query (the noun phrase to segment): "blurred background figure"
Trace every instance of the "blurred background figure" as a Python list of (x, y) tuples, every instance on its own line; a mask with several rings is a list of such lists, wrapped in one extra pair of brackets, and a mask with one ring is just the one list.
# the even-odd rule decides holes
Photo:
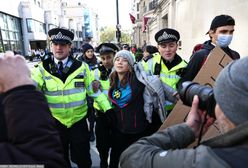
[(137, 48), (137, 50), (134, 55), (135, 57), (136, 62), (140, 62), (138, 61), (142, 60), (143, 56), (143, 53), (141, 48)]
[[(82, 56), (78, 59), (87, 63), (91, 71), (96, 66), (98, 62), (96, 56), (94, 54), (94, 50), (93, 46), (88, 43), (84, 43), (86, 44), (82, 45), (82, 52), (83, 52)], [(90, 132), (90, 140), (91, 142), (95, 141), (94, 125), (95, 123), (95, 111), (93, 106), (93, 102), (94, 102), (92, 97), (87, 96), (88, 113), (88, 117)]]
[(123, 44), (122, 47), (123, 50), (127, 50), (130, 51), (130, 46), (127, 44)]
[(146, 60), (150, 54), (150, 57), (152, 57), (152, 54), (159, 52), (158, 51), (157, 47), (152, 45), (146, 45), (143, 49), (143, 59)]
[(193, 54), (197, 51), (201, 49), (203, 46), (203, 44), (196, 44), (193, 49), (192, 54)]

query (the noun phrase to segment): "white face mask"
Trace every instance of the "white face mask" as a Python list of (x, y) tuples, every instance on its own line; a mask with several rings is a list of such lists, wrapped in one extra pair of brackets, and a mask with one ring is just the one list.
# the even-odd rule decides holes
[(233, 36), (234, 35), (231, 35), (219, 34), (217, 38), (216, 44), (221, 47), (226, 47), (231, 43)]

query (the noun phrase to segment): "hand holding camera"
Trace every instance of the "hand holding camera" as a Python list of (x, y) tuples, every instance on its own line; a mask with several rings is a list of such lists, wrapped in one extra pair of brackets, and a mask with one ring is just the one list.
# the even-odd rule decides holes
[(214, 123), (215, 117), (215, 107), (216, 103), (214, 97), (213, 90), (211, 87), (207, 86), (199, 85), (198, 83), (190, 82), (185, 82), (182, 84), (182, 88), (179, 92), (180, 97), (184, 104), (192, 107), (187, 117), (186, 124), (190, 127), (191, 127), (194, 133), (195, 133), (195, 137), (197, 138), (206, 132), (209, 127)]
[(198, 108), (199, 102), (199, 98), (196, 94), (193, 99), (193, 100), (192, 104), (191, 109), (187, 117), (186, 124), (192, 129), (195, 134), (196, 139), (197, 138), (206, 132), (211, 125), (213, 124), (215, 119), (205, 114), (208, 112), (206, 110), (202, 110)]

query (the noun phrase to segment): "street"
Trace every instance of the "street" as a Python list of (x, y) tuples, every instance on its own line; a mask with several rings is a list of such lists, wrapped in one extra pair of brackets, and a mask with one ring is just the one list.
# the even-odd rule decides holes
[[(92, 142), (90, 142), (90, 148), (91, 148), (90, 150), (92, 162), (92, 168), (100, 168), (100, 162), (98, 152), (96, 148), (96, 144), (95, 143), (96, 141)], [(31, 70), (33, 69), (35, 65), (39, 63), (39, 61), (32, 61), (34, 62), (27, 61), (28, 66)], [(73, 162), (72, 164), (72, 168), (77, 168), (77, 167)]]

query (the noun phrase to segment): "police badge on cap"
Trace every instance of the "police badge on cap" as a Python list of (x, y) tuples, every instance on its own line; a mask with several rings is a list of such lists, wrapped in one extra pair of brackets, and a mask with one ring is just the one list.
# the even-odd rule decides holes
[(172, 42), (178, 42), (180, 38), (180, 36), (179, 32), (173, 29), (167, 28), (163, 29), (162, 29), (155, 34), (155, 39), (158, 44)]
[(73, 39), (74, 39), (74, 34), (70, 31), (66, 29), (62, 28), (54, 28), (50, 30), (49, 29), (48, 34), (49, 36), (51, 41), (54, 43), (62, 43), (71, 44)]

